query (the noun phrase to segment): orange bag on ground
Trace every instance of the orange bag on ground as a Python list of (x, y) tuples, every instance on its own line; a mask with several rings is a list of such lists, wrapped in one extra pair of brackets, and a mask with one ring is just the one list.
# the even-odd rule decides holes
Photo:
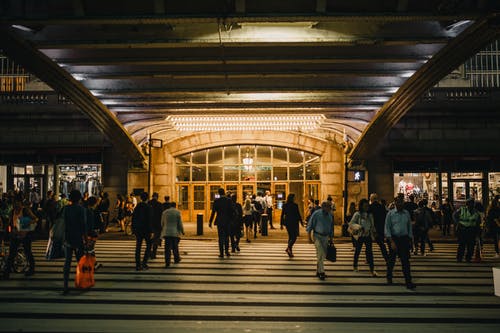
[(95, 285), (94, 276), (94, 268), (96, 260), (95, 256), (87, 253), (87, 254), (83, 255), (79, 261), (76, 269), (75, 286), (76, 288), (85, 289), (89, 288)]

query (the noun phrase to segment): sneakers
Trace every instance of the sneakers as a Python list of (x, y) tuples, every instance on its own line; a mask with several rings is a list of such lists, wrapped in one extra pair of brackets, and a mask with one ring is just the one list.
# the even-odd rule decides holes
[(374, 277), (378, 277), (378, 273), (374, 270), (372, 271), (371, 272), (371, 276)]
[(358, 266), (354, 266), (353, 269), (354, 272), (358, 272), (359, 270), (358, 271)]
[(318, 278), (323, 281), (325, 280), (327, 276), (326, 275), (324, 272), (320, 273), (318, 271), (317, 276)]

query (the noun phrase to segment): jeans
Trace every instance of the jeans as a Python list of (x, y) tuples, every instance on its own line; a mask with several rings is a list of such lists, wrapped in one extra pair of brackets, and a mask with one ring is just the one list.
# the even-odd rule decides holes
[(393, 275), (393, 270), (396, 261), (396, 257), (399, 256), (401, 263), (404, 276), (406, 284), (412, 283), (410, 264), (409, 257), (410, 259), (410, 238), (407, 236), (402, 236), (400, 237), (393, 237), (392, 239), (396, 245), (396, 250), (393, 250), (390, 246), (389, 256), (389, 260), (387, 266), (387, 279), (392, 279)]
[[(139, 269), (144, 266), (147, 265), (148, 260), (150, 257), (152, 243), (150, 233), (136, 233), (136, 241), (135, 258), (136, 268)], [(142, 264), (140, 259), (141, 257), (141, 252), (142, 242), (145, 241), (146, 243), (146, 247)]]
[(328, 245), (328, 241), (329, 237), (328, 236), (324, 236), (314, 233), (316, 251), (317, 261), (317, 273), (324, 273), (324, 261), (326, 257), (326, 254)]
[(221, 256), (225, 253), (228, 254), (229, 252), (229, 244), (230, 226), (228, 225), (217, 225), (218, 234), (219, 252)]
[(63, 272), (64, 280), (64, 289), (68, 289), (68, 284), (73, 254), (74, 252), (76, 260), (77, 265), (80, 259), (83, 255), (83, 247), (75, 248), (73, 248), (69, 246), (65, 246), (65, 260)]
[(173, 251), (174, 261), (176, 263), (180, 261), (179, 249), (178, 244), (179, 246), (180, 238), (178, 237), (173, 237), (167, 236), (169, 237), (165, 237), (165, 266), (169, 266), (170, 265), (171, 255)]
[(473, 227), (465, 227), (459, 226), (457, 238), (458, 240), (457, 257), (457, 261), (462, 261), (465, 253), (466, 261), (470, 262), (474, 253), (477, 229)]
[(234, 252), (239, 246), (239, 244), (241, 236), (241, 225), (237, 223), (236, 223), (230, 227), (230, 235), (231, 247)]
[(377, 236), (375, 239), (375, 241), (379, 247), (382, 255), (387, 264), (387, 262), (389, 258), (388, 253), (387, 246), (386, 244), (383, 236)]
[(369, 264), (370, 270), (371, 271), (375, 270), (374, 269), (374, 263), (372, 247), (372, 240), (371, 236), (367, 236), (363, 237), (359, 237), (356, 243), (356, 247), (354, 255), (354, 259), (353, 266), (357, 268), (358, 264), (359, 255), (360, 255), (363, 244), (365, 244), (366, 257)]
[(268, 220), (271, 230), (272, 229), (274, 228), (273, 223), (273, 208), (267, 208)]

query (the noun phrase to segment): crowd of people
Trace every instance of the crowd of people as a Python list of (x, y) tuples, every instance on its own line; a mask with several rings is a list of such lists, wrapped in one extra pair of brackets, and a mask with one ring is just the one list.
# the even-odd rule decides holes
[[(386, 265), (387, 284), (392, 284), (393, 271), (397, 256), (400, 260), (407, 288), (415, 289), (411, 274), (410, 255), (424, 255), (435, 250), (428, 231), (439, 226), (444, 237), (454, 232), (458, 243), (456, 258), (457, 262), (470, 262), (481, 257), (481, 251), (485, 238), (492, 238), (495, 245), (495, 257), (499, 258), (500, 214), (500, 196), (495, 196), (487, 210), (471, 199), (462, 207), (455, 209), (450, 201), (446, 200), (438, 207), (424, 199), (416, 203), (412, 195), (407, 202), (403, 196), (398, 196), (388, 205), (373, 192), (368, 199), (362, 199), (358, 204), (350, 203), (341, 232), (350, 237), (353, 245), (353, 271), (358, 272), (359, 258), (364, 246), (367, 263), (371, 276), (377, 277), (373, 248), (374, 242), (379, 248)], [(31, 249), (33, 231), (40, 229), (50, 229), (58, 219), (63, 219), (65, 236), (64, 293), (68, 292), (68, 282), (72, 258), (81, 259), (86, 240), (108, 229), (110, 203), (108, 193), (102, 193), (99, 198), (85, 195), (74, 189), (67, 199), (63, 194), (58, 201), (50, 190), (43, 199), (36, 200), (36, 195), (11, 192), (3, 195), (0, 205), (3, 238), (10, 241), (9, 255), (3, 277), (8, 280), (15, 254), (19, 246), (23, 246), (30, 267), (24, 274), (28, 276), (35, 274), (35, 263)], [(135, 267), (137, 271), (147, 270), (149, 260), (157, 258), (158, 249), (164, 240), (165, 254), (165, 268), (170, 267), (172, 254), (174, 263), (180, 262), (179, 243), (184, 231), (181, 213), (169, 197), (165, 197), (165, 202), (160, 202), (158, 193), (153, 193), (151, 199), (146, 192), (140, 194), (140, 202), (133, 195), (123, 201), (119, 196), (116, 204), (117, 220), (120, 224), (126, 216), (130, 217), (132, 231), (136, 238)], [(266, 230), (268, 225), (273, 229), (273, 201), (270, 192), (248, 195), (240, 205), (235, 194), (227, 193), (221, 187), (214, 201), (208, 227), (217, 226), (220, 259), (240, 251), (240, 241), (244, 236), (248, 243)], [(328, 244), (333, 241), (334, 231), (333, 213), (335, 206), (331, 197), (321, 203), (317, 200), (311, 201), (304, 219), (294, 196), (291, 192), (281, 208), (280, 230), (286, 228), (288, 240), (285, 252), (290, 258), (294, 257), (293, 248), (299, 234), (300, 226), (305, 227), (310, 241), (315, 244), (317, 259), (316, 276), (322, 280), (326, 278), (324, 263)], [(145, 242), (145, 250), (142, 254), (142, 246)], [(40, 220), (47, 221), (42, 227)]]

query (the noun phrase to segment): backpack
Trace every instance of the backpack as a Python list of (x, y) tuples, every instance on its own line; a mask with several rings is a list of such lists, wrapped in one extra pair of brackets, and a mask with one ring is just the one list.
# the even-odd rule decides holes
[(262, 205), (261, 202), (260, 202), (256, 200), (254, 203), (254, 206), (256, 210), (259, 214), (263, 214), (264, 210)]

